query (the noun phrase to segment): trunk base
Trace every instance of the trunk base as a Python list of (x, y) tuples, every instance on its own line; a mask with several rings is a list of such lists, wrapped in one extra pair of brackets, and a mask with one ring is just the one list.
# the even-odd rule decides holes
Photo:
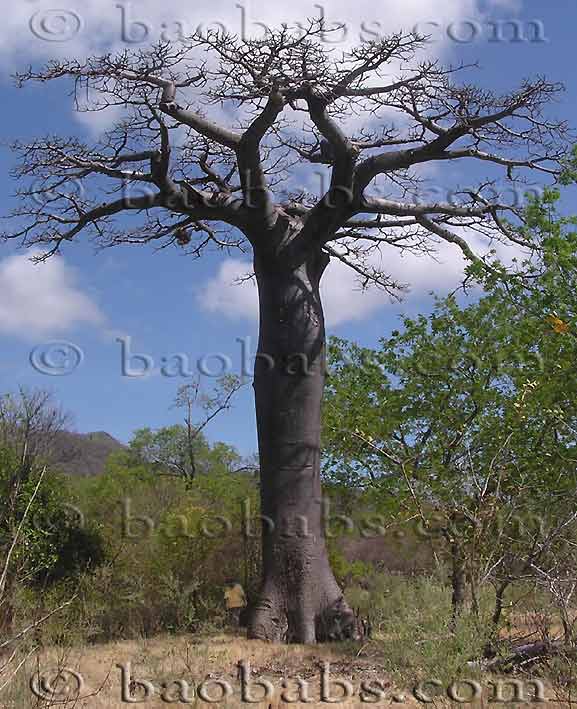
[(287, 592), (265, 587), (259, 600), (251, 610), (247, 630), (247, 638), (279, 643), (313, 644), (320, 642), (351, 640), (360, 640), (361, 634), (357, 619), (342, 595), (339, 595), (331, 601), (316, 599), (314, 603), (305, 600), (296, 607), (287, 599), (295, 597)]

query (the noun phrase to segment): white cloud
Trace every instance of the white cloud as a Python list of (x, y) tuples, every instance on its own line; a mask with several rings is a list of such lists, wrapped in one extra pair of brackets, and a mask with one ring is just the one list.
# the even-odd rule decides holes
[(60, 258), (54, 257), (43, 263), (34, 264), (30, 259), (37, 251), (32, 250), (25, 255), (12, 255), (0, 261), (0, 334), (13, 335), (27, 339), (42, 336), (56, 335), (80, 324), (103, 325), (104, 319), (97, 305), (79, 287), (73, 270)]
[(222, 262), (215, 277), (208, 281), (204, 288), (198, 291), (197, 299), (202, 308), (209, 312), (223, 314), (231, 318), (240, 317), (251, 319), (258, 319), (258, 297), (256, 284), (254, 279), (246, 280), (242, 278), (252, 273), (252, 266), (249, 262), (239, 259), (229, 258)]
[[(266, 27), (278, 27), (282, 22), (292, 25), (305, 23), (306, 18), (324, 16), (326, 28), (344, 24), (345, 30), (327, 34), (327, 41), (336, 51), (399, 30), (417, 30), (433, 37), (426, 53), (443, 57), (450, 48), (458, 49), (461, 45), (452, 40), (451, 35), (467, 34), (467, 27), (460, 24), (473, 22), (480, 26), (490, 13), (518, 10), (520, 0), (428, 0), (388, 0), (384, 6), (371, 0), (334, 0), (326, 5), (314, 0), (294, 0), (290, 3), (274, 3), (269, 0), (214, 0), (202, 3), (185, 0), (140, 0), (136, 2), (129, 0), (64, 0), (55, 7), (53, 0), (22, 0), (3, 7), (3, 20), (0, 29), (0, 51), (6, 75), (31, 63), (39, 63), (54, 58), (80, 58), (105, 51), (137, 50), (161, 39), (175, 42), (194, 31), (224, 28), (231, 33), (241, 36), (263, 36)], [(115, 110), (100, 113), (80, 114), (79, 119), (92, 133), (110, 127), (117, 117)]]
[(122, 108), (118, 106), (110, 106), (103, 110), (92, 111), (74, 111), (74, 119), (83, 126), (92, 138), (96, 139), (102, 135), (105, 131), (110, 129), (123, 118), (124, 112)]
[[(138, 2), (101, 0), (65, 0), (56, 7), (50, 0), (27, 0), (4, 7), (2, 32), (2, 53), (10, 55), (23, 48), (31, 57), (77, 56), (103, 48), (138, 48), (160, 39), (174, 41), (196, 30), (224, 27), (229, 32), (243, 36), (261, 36), (267, 27), (306, 22), (306, 18), (324, 16), (327, 29), (343, 22), (347, 30), (327, 35), (327, 41), (340, 47), (344, 41), (351, 43), (400, 29), (435, 27), (434, 22), (445, 27), (462, 19), (477, 19), (482, 16), (478, 0), (393, 0), (386, 2), (386, 9), (370, 0), (334, 0), (322, 9), (317, 0), (294, 0), (290, 3), (273, 3), (268, 0), (215, 0), (203, 3), (191, 3), (187, 0), (142, 0)], [(501, 6), (504, 0), (493, 0), (489, 5)]]
[[(466, 262), (459, 248), (445, 242), (436, 243), (435, 258), (428, 255), (418, 256), (409, 253), (403, 254), (393, 247), (374, 253), (370, 262), (398, 282), (408, 284), (409, 289), (403, 298), (404, 307), (410, 307), (432, 292), (442, 296), (454, 290), (463, 280)], [(368, 318), (389, 305), (391, 300), (387, 294), (375, 288), (361, 290), (355, 270), (333, 257), (321, 281), (321, 291), (327, 327), (335, 327), (347, 322), (360, 321)], [(251, 262), (231, 258), (222, 263), (217, 273), (197, 294), (197, 301), (204, 310), (231, 318), (244, 318), (255, 321), (258, 317), (258, 295), (255, 281), (242, 278), (253, 271)], [(487, 253), (489, 246), (487, 240), (472, 231), (460, 230), (460, 234), (466, 238), (473, 252), (480, 256)], [(506, 266), (511, 266), (511, 258), (521, 256), (521, 248), (515, 245), (493, 244), (498, 257)]]
[[(360, 289), (357, 275), (351, 268), (333, 258), (321, 282), (321, 289), (327, 326), (334, 327), (346, 322), (359, 321), (370, 317), (378, 310), (389, 305), (390, 299), (386, 294), (373, 288), (364, 291)], [(255, 281), (239, 280), (253, 269), (250, 263), (239, 259), (228, 259), (221, 264), (217, 273), (197, 295), (198, 302), (204, 310), (231, 318), (243, 318), (254, 320), (258, 319), (258, 296)], [(455, 287), (462, 276), (464, 262), (456, 248), (441, 246), (439, 250), (437, 264), (426, 257), (406, 256), (402, 258), (395, 250), (387, 251), (386, 268), (388, 273), (397, 280), (411, 284), (411, 291), (406, 300), (410, 300), (434, 290), (448, 290)]]
[(490, 0), (481, 11), (481, 0), (387, 0), (386, 6), (376, 4), (371, 0), (334, 0), (325, 6), (315, 0), (294, 0), (290, 3), (274, 3), (269, 0), (214, 0), (202, 3), (185, 0), (142, 0), (138, 2), (102, 0), (64, 0), (55, 7), (51, 0), (24, 0), (4, 6), (2, 25), (0, 29), (0, 53), (15, 66), (21, 59), (21, 52), (25, 51), (27, 61), (38, 61), (55, 57), (79, 57), (104, 50), (138, 49), (160, 39), (174, 41), (198, 29), (221, 28), (241, 36), (262, 36), (266, 27), (278, 26), (283, 22), (292, 25), (305, 22), (306, 18), (324, 16), (327, 29), (343, 22), (346, 30), (327, 35), (327, 41), (337, 48), (398, 30), (429, 30), (434, 36), (430, 51), (438, 55), (452, 42), (446, 28), (463, 20), (481, 21), (491, 8), (508, 7), (520, 0)]
[(321, 293), (325, 314), (326, 323), (328, 327), (333, 327), (345, 322), (362, 320), (369, 317), (378, 309), (388, 302), (387, 297), (375, 289), (361, 290), (357, 281), (355, 273), (348, 267), (340, 261), (333, 259), (326, 271), (321, 282)]

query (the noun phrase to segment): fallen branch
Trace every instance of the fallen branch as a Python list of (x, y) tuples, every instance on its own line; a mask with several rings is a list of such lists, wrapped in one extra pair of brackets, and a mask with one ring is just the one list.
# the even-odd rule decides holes
[(510, 672), (527, 664), (541, 659), (555, 657), (562, 655), (573, 658), (577, 658), (577, 647), (562, 641), (536, 641), (538, 642), (520, 645), (514, 648), (512, 654), (505, 657), (500, 657), (484, 662), (485, 669)]

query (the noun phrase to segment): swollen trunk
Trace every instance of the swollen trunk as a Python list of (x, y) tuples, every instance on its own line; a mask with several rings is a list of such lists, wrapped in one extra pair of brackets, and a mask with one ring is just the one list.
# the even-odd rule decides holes
[(321, 403), (324, 383), (325, 353), (324, 321), (319, 294), (319, 282), (326, 262), (319, 251), (295, 267), (268, 259), (265, 264), (256, 255), (255, 265), (260, 297), (260, 334), (254, 381), (261, 473), (261, 512), (263, 516), (263, 581), (260, 597), (249, 621), (248, 636), (275, 641), (312, 642), (353, 636), (357, 633), (354, 615), (348, 607), (330, 569), (323, 533), (320, 474), (320, 449)]

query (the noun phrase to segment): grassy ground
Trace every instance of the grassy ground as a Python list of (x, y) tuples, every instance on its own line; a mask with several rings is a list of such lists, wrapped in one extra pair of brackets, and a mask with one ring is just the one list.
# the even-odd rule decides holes
[[(453, 633), (449, 627), (450, 595), (445, 586), (428, 577), (409, 579), (387, 575), (373, 577), (370, 589), (349, 588), (349, 601), (372, 619), (373, 637), (365, 643), (308, 646), (267, 644), (217, 630), (202, 633), (173, 635), (98, 644), (71, 640), (61, 647), (47, 644), (24, 660), (11, 684), (0, 693), (0, 709), (24, 709), (58, 707), (70, 709), (120, 709), (133, 704), (153, 709), (169, 706), (218, 707), (324, 707), (331, 704), (348, 708), (374, 706), (436, 706), (507, 707), (528, 706), (510, 701), (490, 702), (498, 679), (470, 661), (480, 657), (488, 628), (465, 617)], [(564, 664), (533, 676), (543, 682), (546, 708), (577, 706), (570, 695), (572, 668)], [(536, 640), (545, 622), (543, 614), (529, 604), (511, 611), (502, 635), (532, 634)], [(250, 670), (249, 692), (243, 698), (238, 663)], [(526, 699), (530, 701), (535, 691), (528, 673), (515, 679), (526, 683)], [(269, 681), (268, 697), (262, 701), (264, 690), (257, 682)], [(478, 685), (479, 699), (470, 701), (475, 681)], [(45, 700), (40, 700), (30, 688), (32, 683)], [(456, 702), (446, 697), (452, 685)], [(15, 669), (21, 661), (14, 658), (9, 667)], [(505, 699), (511, 696), (511, 687), (505, 687)], [(322, 694), (323, 672), (326, 686), (324, 700)], [(339, 679), (348, 683), (345, 691)]]
[[(286, 706), (301, 707), (325, 707), (331, 698), (335, 704), (346, 708), (375, 706), (459, 706), (465, 702), (454, 702), (439, 697), (434, 699), (432, 685), (422, 685), (420, 689), (425, 695), (420, 700), (413, 695), (414, 686), (395, 686), (383, 668), (387, 658), (378, 656), (375, 647), (362, 650), (339, 646), (276, 646), (229, 635), (219, 635), (210, 638), (174, 637), (160, 637), (140, 642), (121, 642), (62, 651), (52, 648), (29, 660), (11, 691), (11, 699), (1, 706), (13, 708), (60, 706), (91, 709), (124, 709), (130, 702), (156, 709), (169, 705), (202, 707), (207, 706), (228, 707), (255, 706), (275, 709)], [(58, 668), (68, 674), (70, 692), (67, 703), (64, 682), (55, 683), (54, 701), (37, 702), (29, 686), (29, 678), (38, 673), (46, 678)], [(248, 697), (242, 698), (237, 665), (240, 660), (250, 664), (252, 681)], [(133, 686), (130, 692), (128, 679), (123, 680), (119, 664), (127, 669), (129, 664), (132, 677), (137, 680), (147, 680), (155, 693)], [(488, 677), (478, 678), (484, 694), (482, 701), (467, 702), (467, 706), (488, 707), (491, 694)], [(321, 701), (321, 665), (328, 662), (330, 670), (329, 694)], [(264, 692), (253, 682), (267, 679), (275, 691), (264, 701), (256, 701)], [(296, 702), (299, 679), (308, 682), (308, 703)], [(463, 677), (455, 687), (458, 698), (467, 699), (468, 685), (463, 680), (472, 678), (474, 673)], [(339, 677), (348, 680), (355, 695), (345, 699), (336, 681)], [(360, 692), (363, 681), (373, 688), (379, 681), (383, 689), (383, 697)], [(225, 681), (232, 691), (232, 695), (223, 701), (217, 681)], [(76, 684), (69, 670), (79, 673), (84, 678), (79, 697)], [(191, 689), (178, 694), (184, 685), (178, 686), (174, 680), (184, 680)], [(552, 707), (571, 705), (551, 699), (545, 706)], [(194, 696), (199, 690), (204, 699)], [(517, 706), (508, 702), (500, 706)], [(163, 695), (163, 684), (169, 688)], [(122, 694), (123, 683), (125, 687), (124, 702)]]
[[(213, 706), (243, 706), (238, 670), (240, 660), (250, 665), (252, 681), (267, 679), (276, 692), (265, 702), (257, 702), (253, 706), (275, 707), (284, 705), (279, 695), (284, 689), (297, 696), (297, 676), (308, 682), (310, 698), (319, 696), (320, 662), (330, 662), (331, 678), (341, 675), (347, 678), (355, 688), (363, 679), (386, 679), (380, 667), (367, 659), (357, 658), (336, 647), (276, 646), (229, 635), (218, 635), (210, 638), (186, 637), (160, 637), (140, 642), (122, 642), (71, 650), (59, 653), (48, 649), (39, 659), (40, 673), (60, 666), (79, 672), (85, 680), (81, 695), (87, 697), (69, 706), (120, 709), (128, 704), (122, 701), (122, 672), (116, 665), (130, 666), (133, 678), (148, 680), (156, 690), (141, 705), (149, 707), (166, 707), (168, 698), (186, 699), (186, 692), (179, 696), (179, 688), (173, 681), (178, 679), (186, 681), (191, 689), (189, 693), (192, 706), (211, 706), (209, 699), (217, 700), (222, 691), (214, 680), (224, 680), (232, 690), (232, 696), (223, 701), (214, 701)], [(21, 675), (18, 688), (22, 695), (28, 694), (30, 704), (21, 703), (13, 706), (34, 706), (33, 696), (25, 681), (35, 670), (35, 659)], [(265, 691), (253, 684), (250, 698), (257, 699)], [(366, 706), (354, 700), (339, 704), (347, 707)], [(134, 696), (145, 700), (145, 690), (134, 688)], [(161, 697), (163, 683), (170, 685), (171, 692)], [(193, 700), (194, 692), (200, 690), (205, 699)], [(336, 686), (331, 682), (332, 695), (339, 697)], [(298, 704), (291, 706), (322, 706), (325, 704)]]
[[(459, 706), (484, 707), (497, 706), (489, 701), (492, 695), (491, 681), (498, 681), (497, 677), (472, 672), (462, 673), (454, 687), (458, 701), (452, 702), (445, 696), (436, 696), (433, 684), (407, 683), (403, 685), (396, 684), (384, 668), (390, 661), (386, 651), (390, 644), (378, 642), (361, 648), (342, 646), (275, 646), (230, 635), (217, 635), (212, 637), (159, 637), (145, 641), (120, 642), (65, 650), (48, 649), (26, 663), (2, 706), (11, 709), (57, 706), (79, 709), (123, 709), (130, 703), (157, 709), (169, 705), (202, 707), (215, 706), (238, 707), (251, 706), (275, 709), (282, 707), (324, 707), (330, 702), (346, 708), (374, 706), (412, 707), (429, 705), (438, 707)], [(54, 683), (54, 701), (36, 699), (30, 688), (30, 678), (38, 675), (49, 678), (58, 668), (67, 674), (70, 692), (68, 696), (63, 682)], [(239, 662), (250, 663), (252, 682), (248, 696), (242, 697), (237, 666)], [(573, 706), (569, 701), (556, 701), (553, 688), (549, 684), (546, 688), (547, 703), (539, 705), (553, 708)], [(329, 662), (330, 675), (329, 692), (321, 702), (321, 666)], [(475, 678), (484, 692), (480, 701), (470, 701), (470, 683)], [(264, 690), (255, 684), (267, 679), (275, 691), (264, 701), (258, 701)], [(307, 703), (297, 702), (299, 678), (308, 684)], [(135, 680), (146, 680), (155, 692), (128, 684), (128, 670)], [(346, 679), (355, 694), (345, 700), (337, 678)], [(362, 682), (374, 688), (380, 683), (383, 695), (361, 694)], [(232, 692), (230, 697), (221, 700), (222, 689), (216, 682), (225, 682)], [(79, 695), (72, 671), (82, 675), (83, 683)], [(505, 701), (499, 706), (516, 707), (520, 704)], [(124, 665), (125, 680), (123, 672), (116, 665)], [(185, 681), (179, 687), (175, 680)], [(527, 699), (532, 697), (529, 685)], [(49, 687), (40, 685), (46, 693)]]

